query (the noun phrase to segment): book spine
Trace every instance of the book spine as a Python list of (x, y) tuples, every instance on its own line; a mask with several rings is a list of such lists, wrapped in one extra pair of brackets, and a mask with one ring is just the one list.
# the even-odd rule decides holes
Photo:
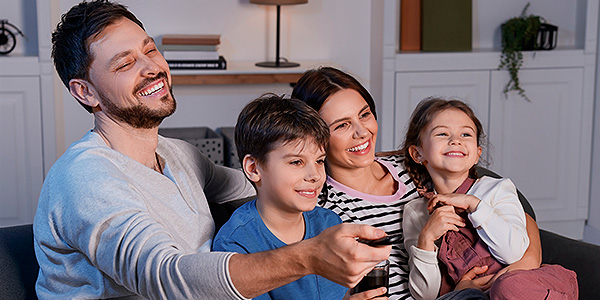
[(163, 55), (166, 60), (219, 60), (219, 55), (217, 51), (180, 51), (164, 50)]
[(161, 44), (157, 47), (162, 51), (217, 51), (218, 49), (218, 45), (189, 45), (167, 44)]
[(405, 51), (410, 51), (421, 50), (421, 0), (402, 0), (401, 2), (400, 37), (400, 50)]
[(170, 69), (226, 69), (226, 61), (221, 55), (218, 60), (167, 60)]
[(164, 35), (161, 41), (162, 44), (191, 45), (220, 45), (220, 35)]
[(472, 0), (454, 0), (450, 1), (430, 0), (421, 0), (422, 17), (421, 28), (421, 50), (425, 52), (428, 51), (440, 51), (444, 52), (457, 51), (472, 51)]

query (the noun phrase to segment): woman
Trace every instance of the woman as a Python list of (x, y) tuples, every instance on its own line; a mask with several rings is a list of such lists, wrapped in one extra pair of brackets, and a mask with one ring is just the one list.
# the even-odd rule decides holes
[[(382, 229), (390, 235), (403, 235), (401, 226), (404, 205), (410, 200), (419, 196), (414, 183), (403, 167), (403, 157), (390, 153), (375, 157), (375, 146), (378, 128), (374, 101), (368, 91), (353, 77), (335, 68), (325, 67), (319, 69), (307, 71), (293, 88), (292, 97), (302, 100), (318, 111), (329, 127), (331, 135), (327, 155), (326, 169), (328, 176), (320, 198), (319, 205), (332, 210), (338, 214), (344, 222), (365, 223)], [(408, 256), (402, 239), (392, 247), (390, 258), (390, 276), (389, 299), (405, 298), (410, 295), (408, 287)], [(528, 232), (531, 242), (526, 254), (521, 261), (526, 266), (532, 266), (541, 261), (541, 254), (537, 227), (531, 218), (528, 218)], [(465, 280), (459, 287), (470, 287), (483, 288), (488, 279)], [(478, 270), (468, 273), (467, 279), (472, 279)]]
[[(329, 127), (331, 135), (327, 156), (326, 168), (328, 177), (318, 205), (332, 210), (338, 214), (344, 222), (349, 222), (369, 224), (382, 229), (390, 235), (402, 235), (401, 221), (404, 204), (418, 196), (416, 189), (402, 165), (402, 159), (398, 156), (375, 157), (375, 146), (378, 128), (374, 100), (366, 89), (353, 77), (339, 70), (332, 68), (322, 68), (307, 71), (297, 83), (291, 96), (302, 100), (318, 111)], [(408, 294), (408, 256), (402, 242), (393, 245), (390, 257), (390, 281), (389, 294), (392, 299)]]

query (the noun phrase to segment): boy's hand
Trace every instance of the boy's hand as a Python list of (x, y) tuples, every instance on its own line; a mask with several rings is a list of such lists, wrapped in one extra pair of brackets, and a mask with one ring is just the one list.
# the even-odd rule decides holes
[(434, 242), (447, 232), (449, 230), (458, 231), (460, 227), (465, 227), (465, 220), (456, 213), (454, 207), (449, 205), (445, 205), (435, 209), (420, 233), (417, 244), (418, 248), (428, 251), (434, 251), (435, 249)]
[(363, 292), (350, 295), (350, 289), (346, 295), (345, 294), (344, 300), (364, 300), (369, 299), (386, 300), (389, 298), (383, 295), (387, 292), (385, 287), (381, 287), (381, 288), (374, 289)]
[(310, 256), (308, 260), (308, 267), (311, 273), (320, 275), (328, 279), (348, 287), (354, 286), (379, 262), (388, 258), (391, 250), (391, 246), (376, 247), (372, 247), (357, 241), (357, 238), (373, 240), (385, 236), (385, 232), (372, 226), (367, 225), (343, 223), (326, 229), (316, 237), (300, 242), (305, 244), (306, 254)]
[(427, 208), (430, 214), (440, 205), (451, 205), (457, 208), (463, 209), (470, 213), (475, 211), (481, 200), (472, 195), (464, 194), (458, 194), (452, 193), (450, 194), (437, 194), (432, 196), (429, 200)]

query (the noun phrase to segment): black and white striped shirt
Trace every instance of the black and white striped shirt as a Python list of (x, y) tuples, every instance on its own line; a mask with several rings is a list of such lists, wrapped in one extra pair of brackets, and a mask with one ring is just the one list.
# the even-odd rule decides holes
[[(318, 205), (331, 210), (338, 214), (343, 222), (372, 225), (383, 230), (389, 235), (399, 235), (403, 237), (403, 233), (401, 228), (404, 206), (409, 201), (419, 196), (412, 180), (403, 167), (403, 158), (399, 156), (388, 156), (386, 157), (377, 157), (376, 160), (388, 170), (398, 184), (398, 191), (393, 195), (381, 196), (366, 194), (347, 187), (329, 177), (321, 194)], [(404, 238), (400, 242), (392, 246), (391, 254), (389, 258), (390, 262), (389, 299), (412, 299), (408, 286), (408, 254), (404, 246)]]

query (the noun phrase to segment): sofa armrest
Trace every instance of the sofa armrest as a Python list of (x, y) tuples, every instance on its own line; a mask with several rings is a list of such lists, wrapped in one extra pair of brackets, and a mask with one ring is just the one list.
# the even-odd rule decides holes
[(540, 237), (543, 251), (542, 256), (542, 263), (551, 264), (558, 264), (577, 273), (577, 277), (579, 288), (579, 299), (596, 299), (600, 293), (600, 246), (572, 239), (544, 230), (540, 230)]
[(234, 200), (225, 203), (219, 204), (213, 203), (209, 203), (209, 207), (212, 215), (215, 222), (215, 233), (226, 223), (233, 212), (239, 207), (245, 203), (252, 200), (256, 198), (256, 196), (251, 196), (251, 197)]

